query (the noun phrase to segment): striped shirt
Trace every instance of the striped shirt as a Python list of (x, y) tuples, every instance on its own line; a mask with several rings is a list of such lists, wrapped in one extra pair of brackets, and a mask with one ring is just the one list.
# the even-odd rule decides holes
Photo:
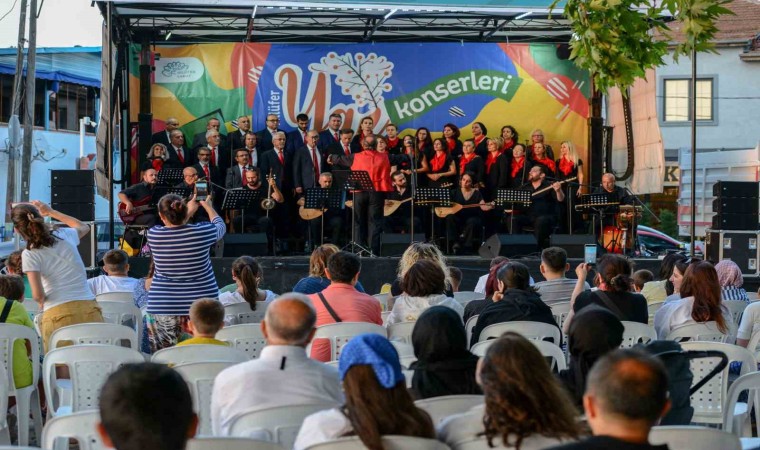
[(219, 216), (212, 221), (169, 228), (164, 226), (155, 226), (148, 231), (148, 244), (155, 263), (155, 273), (150, 287), (147, 311), (149, 314), (166, 315), (188, 315), (191, 304), (199, 298), (219, 298), (219, 289), (211, 266), (209, 249), (225, 234), (225, 224)]
[(743, 301), (749, 303), (750, 300), (747, 294), (746, 290), (740, 287), (730, 286), (726, 286), (721, 288), (721, 292), (722, 300), (727, 301), (736, 300)]

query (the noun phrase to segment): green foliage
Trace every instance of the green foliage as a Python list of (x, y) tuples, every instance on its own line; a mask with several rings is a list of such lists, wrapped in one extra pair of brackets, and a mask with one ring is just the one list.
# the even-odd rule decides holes
[[(655, 223), (653, 218), (649, 213), (645, 212), (639, 222), (639, 224), (656, 229), (674, 238), (678, 238), (679, 229), (678, 227), (676, 214), (672, 211), (667, 209), (661, 209), (655, 213), (660, 217), (660, 223)], [(650, 207), (650, 203), (646, 203), (646, 207)]]

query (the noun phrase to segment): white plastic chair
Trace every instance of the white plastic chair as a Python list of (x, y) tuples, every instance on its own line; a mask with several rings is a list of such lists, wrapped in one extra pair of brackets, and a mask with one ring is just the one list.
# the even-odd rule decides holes
[[(72, 413), (67, 415), (54, 417), (47, 422), (42, 433), (42, 448), (51, 450), (58, 449), (69, 449), (68, 439), (74, 439), (78, 441), (80, 450), (106, 450), (107, 447), (103, 444), (97, 431), (96, 426), (100, 419), (98, 411), (93, 410)], [(57, 441), (59, 438), (64, 441)]]
[(475, 315), (470, 317), (467, 321), (465, 325), (465, 327), (467, 342), (468, 347), (472, 346), (471, 345), (472, 332), (477, 322), (479, 315)]
[(472, 291), (460, 291), (454, 293), (454, 299), (458, 302), (464, 306), (471, 301), (476, 300), (480, 300), (485, 299), (485, 294)]
[(216, 333), (216, 339), (227, 342), (232, 347), (243, 351), (252, 359), (258, 358), (262, 350), (267, 343), (262, 331), (260, 324), (251, 323), (249, 324), (242, 324), (225, 327)]
[(127, 302), (134, 305), (134, 292), (109, 292), (96, 295), (96, 301), (100, 303), (104, 301), (113, 302)]
[(173, 367), (185, 380), (189, 386), (193, 401), (193, 406), (199, 417), (199, 429), (198, 434), (201, 436), (208, 436), (212, 435), (211, 413), (211, 397), (214, 381), (217, 375), (223, 370), (236, 364), (233, 362), (197, 362), (199, 363), (181, 364)]
[(387, 320), (390, 315), (392, 311), (382, 311), (381, 313), (381, 317), (384, 327), (387, 323)]
[[(40, 375), (40, 350), (41, 346), (39, 336), (33, 329), (21, 325), (4, 323), (0, 325), (0, 353), (3, 359), (3, 366), (7, 373), (5, 377), (7, 385), (7, 393), (5, 397), (6, 407), (2, 407), (3, 411), (7, 411), (7, 397), (12, 396), (16, 398), (16, 402), (18, 426), (18, 444), (24, 446), (28, 445), (29, 439), (29, 416), (31, 411), (34, 423), (36, 436), (40, 436), (42, 432), (42, 415), (37, 387)], [(17, 340), (29, 341), (31, 346), (32, 380), (31, 386), (16, 389), (12, 366), (13, 343)]]
[(256, 438), (264, 440), (278, 444), (287, 449), (292, 448), (301, 425), (306, 417), (314, 413), (336, 407), (334, 404), (316, 404), (312, 405), (296, 405), (259, 409), (253, 409), (242, 413), (233, 418), (229, 430), (229, 436)]
[(250, 360), (248, 354), (241, 350), (227, 346), (208, 344), (198, 344), (196, 345), (176, 346), (163, 349), (158, 351), (152, 355), (151, 362), (176, 366), (174, 365), (202, 362), (218, 361), (238, 363), (245, 362)]
[(751, 291), (747, 291), (747, 295), (750, 300), (750, 302), (754, 302), (755, 301), (760, 300), (760, 296), (757, 292)]
[(230, 304), (225, 306), (225, 323), (232, 325), (251, 323), (261, 323), (264, 319), (268, 303), (263, 301), (257, 301), (255, 310), (251, 310), (249, 303), (245, 302)]
[(137, 333), (138, 343), (142, 341), (143, 323), (141, 310), (131, 302), (117, 301), (102, 301), (97, 303), (101, 308), (103, 317), (105, 322), (114, 324), (118, 324), (130, 327)]
[[(748, 412), (752, 406), (751, 398), (747, 404), (739, 404), (732, 412), (724, 411), (727, 401), (730, 362), (742, 362), (741, 375), (756, 371), (757, 364), (753, 355), (745, 348), (730, 344), (716, 342), (694, 341), (680, 343), (685, 351), (706, 351), (710, 350), (723, 352), (728, 358), (729, 363), (726, 367), (691, 396), (691, 405), (694, 409), (693, 423), (724, 424), (724, 414), (732, 414), (736, 425), (740, 424), (744, 427)], [(704, 378), (706, 374), (712, 370), (718, 362), (718, 358), (700, 358), (691, 360), (691, 369), (694, 376), (694, 383)]]
[(416, 322), (412, 321), (401, 322), (392, 324), (387, 327), (388, 340), (395, 341), (411, 344), (411, 336)]
[[(43, 382), (45, 390), (49, 416), (53, 417), (71, 412), (97, 409), (101, 387), (109, 375), (124, 364), (145, 362), (143, 355), (136, 350), (112, 345), (76, 345), (52, 350), (45, 356), (43, 366)], [(54, 394), (56, 383), (56, 365), (65, 365), (69, 367), (72, 393), (72, 403), (62, 407)]]
[(740, 300), (729, 300), (720, 302), (730, 311), (732, 321), (735, 327), (739, 326), (742, 314), (748, 305), (748, 303)]
[(568, 301), (561, 301), (551, 304), (550, 307), (553, 316), (559, 327), (562, 328), (567, 317), (572, 309), (571, 303), (568, 299)]
[(622, 348), (630, 348), (639, 343), (645, 343), (657, 339), (656, 332), (653, 327), (647, 324), (643, 324), (638, 322), (626, 321), (621, 321), (624, 327), (623, 340), (620, 346)]
[[(567, 366), (565, 355), (561, 348), (550, 342), (545, 341), (531, 340), (530, 342), (536, 346), (537, 348), (544, 357), (552, 358), (552, 362), (550, 364), (551, 369), (558, 371), (565, 370)], [(487, 350), (495, 341), (495, 339), (484, 341), (480, 341), (473, 346), (470, 351), (475, 355), (481, 357), (485, 356)]]
[(560, 345), (560, 331), (558, 327), (543, 322), (525, 321), (513, 321), (509, 322), (497, 323), (485, 327), (480, 334), (478, 342), (499, 337), (504, 333), (508, 331), (515, 332), (530, 340), (542, 340), (551, 339), (555, 345)]
[[(384, 450), (407, 450), (411, 449), (418, 450), (449, 450), (448, 446), (438, 440), (404, 436), (389, 436), (382, 436), (382, 442)], [(365, 450), (366, 448), (358, 437), (351, 437), (347, 438), (342, 438), (310, 446), (305, 450)]]
[[(748, 397), (757, 409), (760, 404), (760, 372), (752, 371), (741, 376), (732, 383), (727, 393), (725, 405), (723, 409), (723, 431), (732, 432), (742, 437), (743, 430), (734, 430), (734, 416), (733, 412), (737, 407), (739, 395), (744, 391), (748, 391)], [(756, 419), (758, 414), (756, 410)], [(753, 448), (759, 447), (759, 444)]]
[(270, 442), (246, 438), (236, 437), (215, 437), (208, 436), (206, 437), (197, 437), (189, 440), (186, 446), (185, 450), (286, 450), (279, 445)]
[(446, 396), (432, 397), (431, 398), (416, 400), (415, 405), (428, 413), (436, 426), (446, 417), (456, 414), (465, 413), (474, 407), (484, 403), (484, 396), (480, 395), (450, 395)]
[(741, 450), (742, 446), (738, 437), (727, 432), (711, 428), (695, 426), (660, 426), (651, 428), (649, 439), (650, 443), (654, 445), (661, 444), (667, 444), (670, 450)]
[(374, 294), (373, 297), (378, 300), (381, 306), (383, 312), (384, 311), (388, 311), (388, 304), (392, 296), (390, 293), (380, 293), (378, 294)]
[(10, 446), (11, 444), (9, 424), (7, 420), (8, 402), (8, 386), (9, 378), (4, 367), (5, 366), (0, 366), (0, 444)]
[(386, 330), (383, 326), (371, 323), (363, 322), (340, 322), (317, 327), (316, 332), (312, 341), (307, 347), (307, 355), (311, 355), (311, 347), (314, 341), (318, 339), (326, 339), (330, 341), (331, 356), (329, 360), (335, 360), (339, 359), (341, 349), (346, 344), (356, 335), (368, 333), (378, 334), (383, 336), (387, 336)]
[(653, 317), (654, 315), (665, 303), (664, 301), (659, 301), (661, 302), (656, 302), (648, 303), (647, 308), (648, 306), (648, 312), (650, 317)]
[(725, 342), (729, 339), (729, 335), (721, 333), (716, 322), (710, 320), (710, 322), (686, 324), (672, 330), (666, 338), (666, 340), (674, 340), (679, 342), (690, 341)]
[(35, 300), (31, 299), (25, 299), (22, 303), (22, 304), (32, 319), (41, 312), (40, 311), (39, 305)]
[(109, 323), (81, 323), (60, 328), (54, 331), (49, 339), (49, 349), (56, 349), (61, 341), (68, 341), (72, 342), (76, 345), (87, 344), (108, 345), (121, 346), (123, 342), (129, 342), (129, 348), (139, 351), (139, 343), (137, 335), (134, 329), (119, 324)]

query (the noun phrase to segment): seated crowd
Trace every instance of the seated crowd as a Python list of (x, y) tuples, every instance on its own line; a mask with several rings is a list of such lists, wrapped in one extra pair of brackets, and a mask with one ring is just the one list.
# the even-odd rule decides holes
[[(233, 306), (263, 313), (260, 329), (266, 344), (255, 359), (232, 365), (216, 375), (208, 405), (195, 405), (210, 412), (211, 434), (228, 437), (240, 415), (276, 407), (311, 405), (318, 410), (304, 419), (292, 448), (304, 449), (343, 437), (356, 436), (367, 449), (384, 449), (383, 436), (395, 435), (436, 439), (455, 449), (475, 441), (486, 441), (489, 447), (521, 449), (668, 449), (649, 443), (649, 431), (670, 409), (668, 376), (661, 360), (640, 349), (620, 350), (626, 322), (649, 323), (648, 303), (664, 302), (653, 318), (659, 340), (686, 324), (713, 322), (721, 333), (731, 334), (734, 321), (725, 302), (742, 302), (746, 307), (736, 334), (738, 345), (747, 346), (760, 327), (760, 302), (749, 304), (739, 269), (730, 260), (713, 263), (668, 255), (656, 281), (651, 273), (635, 272), (631, 261), (618, 254), (605, 254), (593, 265), (582, 263), (575, 268), (576, 280), (565, 277), (570, 267), (565, 249), (550, 246), (541, 253), (540, 281), (534, 282), (525, 264), (498, 257), (484, 276), (483, 299), (462, 303), (455, 297), (463, 277), (433, 244), (415, 243), (404, 252), (385, 304), (365, 292), (359, 281), (362, 259), (329, 244), (314, 249), (307, 276), (296, 283), (293, 291), (279, 295), (265, 288), (263, 268), (252, 256), (240, 256), (229, 267), (234, 283), (219, 290), (208, 256), (209, 245), (221, 237), (222, 224), (209, 201), (186, 203), (169, 195), (158, 204), (163, 223), (147, 232), (153, 260), (146, 278), (129, 278), (129, 257), (119, 249), (104, 254), (102, 275), (88, 280), (75, 247), (84, 230), (81, 222), (38, 202), (13, 208), (14, 225), (25, 239), (27, 248), (5, 262), (10, 275), (0, 275), (0, 322), (35, 328), (23, 303), (25, 280), (41, 314), (38, 325), (45, 351), (50, 352), (50, 336), (63, 326), (104, 321), (102, 295), (125, 293), (142, 312), (144, 336), (139, 348), (145, 355), (175, 346), (228, 345), (217, 333), (238, 323), (224, 312)], [(125, 365), (112, 373), (101, 389), (99, 433), (105, 444), (120, 450), (183, 450), (200, 424), (186, 383), (175, 370), (155, 363)], [(568, 368), (556, 371), (530, 339), (512, 331), (502, 332), (476, 350), (487, 327), (517, 321), (541, 323), (567, 339)], [(320, 326), (359, 321), (390, 332), (405, 323), (413, 323), (406, 343), (377, 333), (357, 333), (336, 351), (336, 343), (316, 335)], [(451, 395), (483, 395), (482, 404), (437, 421), (416, 401)], [(32, 385), (31, 348), (20, 339), (13, 344), (12, 377), (17, 388)], [(210, 222), (185, 223), (200, 207), (209, 214)], [(48, 215), (69, 226), (53, 230), (43, 220)], [(568, 313), (563, 324), (554, 309), (565, 305)], [(268, 434), (254, 430), (252, 437), (268, 440)], [(591, 272), (594, 289), (586, 282)]]

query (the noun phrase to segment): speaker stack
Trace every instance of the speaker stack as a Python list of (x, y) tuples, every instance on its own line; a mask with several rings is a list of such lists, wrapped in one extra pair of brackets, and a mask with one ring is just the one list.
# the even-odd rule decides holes
[(712, 230), (758, 230), (758, 208), (759, 186), (757, 182), (735, 182), (719, 181), (713, 187), (713, 195), (717, 198), (713, 199), (713, 212), (716, 213), (712, 220)]
[(83, 221), (95, 221), (95, 203), (94, 170), (51, 170), (51, 207), (54, 209)]

